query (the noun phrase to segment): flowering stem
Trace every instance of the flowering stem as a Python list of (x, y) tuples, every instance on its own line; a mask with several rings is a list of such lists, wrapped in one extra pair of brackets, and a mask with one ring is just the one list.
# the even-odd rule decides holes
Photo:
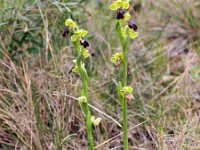
[(82, 82), (82, 91), (81, 95), (86, 97), (86, 103), (81, 103), (83, 108), (83, 110), (86, 116), (86, 123), (87, 133), (89, 144), (89, 148), (90, 150), (94, 150), (94, 144), (92, 132), (92, 128), (91, 115), (88, 104), (88, 95), (87, 91), (88, 83), (88, 79), (87, 72), (85, 68), (82, 64), (81, 59), (82, 61), (82, 55), (81, 53), (82, 49), (80, 45), (80, 43), (78, 40), (75, 44), (76, 49), (78, 54), (77, 61), (77, 63), (79, 70)]
[[(127, 84), (127, 52), (128, 38), (126, 35), (124, 38), (122, 31), (118, 28), (118, 33), (122, 47), (123, 60), (122, 64), (123, 72), (123, 79), (122, 79), (123, 86), (124, 88)], [(123, 138), (124, 146), (124, 150), (128, 150), (128, 131), (127, 114), (127, 104), (126, 99), (123, 95), (123, 97), (121, 97), (123, 116), (123, 133), (124, 131)], [(118, 27), (120, 26), (119, 21), (118, 23)]]

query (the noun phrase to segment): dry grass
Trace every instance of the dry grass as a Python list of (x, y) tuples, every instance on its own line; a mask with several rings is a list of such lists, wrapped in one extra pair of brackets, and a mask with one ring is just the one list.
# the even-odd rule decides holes
[[(68, 45), (68, 40), (62, 39), (61, 34), (64, 27), (63, 22), (71, 14), (82, 26), (86, 26), (91, 33), (89, 39), (92, 49), (96, 51), (97, 56), (86, 61), (90, 79), (89, 96), (92, 112), (103, 118), (101, 125), (94, 128), (94, 134), (96, 149), (101, 150), (118, 150), (122, 149), (121, 127), (118, 125), (122, 123), (122, 116), (116, 95), (115, 76), (119, 71), (114, 69), (109, 60), (112, 53), (120, 49), (114, 30), (113, 14), (108, 9), (108, 1), (91, 2), (85, 1), (77, 4), (72, 1), (67, 3), (63, 1), (59, 3), (34, 1), (25, 1), (21, 3), (6, 1), (1, 3), (1, 8), (0, 33), (0, 143), (0, 149), (31, 149), (35, 150), (46, 149), (56, 149), (83, 150), (87, 149), (87, 142), (84, 119), (81, 108), (76, 100), (80, 91), (80, 81), (79, 76), (69, 73), (72, 66), (71, 61), (74, 57), (72, 45)], [(134, 87), (135, 100), (129, 103), (128, 109), (129, 135), (130, 150), (148, 149), (169, 150), (175, 149), (180, 150), (184, 149), (193, 150), (200, 149), (199, 121), (200, 105), (199, 96), (200, 78), (199, 54), (200, 50), (199, 37), (199, 3), (195, 0), (177, 0), (167, 1), (163, 0), (139, 1), (133, 0), (131, 11), (138, 23), (140, 36), (136, 41), (130, 43), (129, 50), (129, 84)], [(67, 8), (73, 12), (70, 14)]]

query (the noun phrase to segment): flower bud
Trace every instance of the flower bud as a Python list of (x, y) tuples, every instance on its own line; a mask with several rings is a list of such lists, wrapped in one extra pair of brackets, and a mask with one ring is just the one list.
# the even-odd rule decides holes
[(98, 126), (100, 123), (102, 119), (103, 118), (98, 117), (96, 118), (93, 116), (91, 116), (91, 121), (94, 126)]
[(80, 96), (78, 99), (79, 102), (82, 103), (87, 103), (87, 98), (84, 96)]

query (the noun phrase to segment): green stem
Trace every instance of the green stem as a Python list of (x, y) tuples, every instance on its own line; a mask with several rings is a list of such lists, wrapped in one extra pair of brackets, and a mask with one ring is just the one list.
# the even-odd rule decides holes
[(90, 150), (94, 150), (94, 144), (92, 132), (92, 128), (91, 115), (88, 104), (88, 95), (87, 91), (88, 83), (88, 78), (87, 73), (84, 67), (83, 68), (81, 62), (82, 58), (81, 49), (79, 41), (75, 43), (75, 44), (77, 51), (78, 55), (77, 59), (77, 63), (81, 77), (82, 83), (82, 90), (83, 88), (82, 93), (83, 91), (82, 95), (86, 97), (87, 101), (86, 103), (82, 103), (82, 105), (84, 112), (86, 116), (86, 123), (87, 133), (89, 144), (89, 148)]
[(79, 71), (81, 72), (81, 76), (83, 85), (83, 93), (87, 100), (87, 103), (83, 103), (83, 106), (85, 110), (86, 118), (87, 133), (88, 137), (90, 150), (94, 150), (94, 145), (92, 132), (92, 128), (91, 115), (88, 104), (88, 100), (87, 87), (87, 74), (86, 70), (83, 70), (83, 68)]
[[(123, 96), (122, 106), (123, 114), (123, 123), (124, 139), (124, 150), (128, 150), (128, 130), (127, 115), (127, 102), (125, 97)], [(124, 47), (123, 45), (123, 86), (126, 86), (127, 84), (127, 48), (126, 50), (127, 46)]]
[[(122, 67), (123, 69), (123, 78), (122, 80), (123, 86), (124, 88), (127, 84), (127, 49), (128, 41), (128, 37), (124, 37), (122, 32), (120, 31), (122, 30), (118, 30), (118, 33), (122, 47), (123, 61)], [(128, 131), (127, 110), (127, 102), (125, 97), (123, 95), (122, 99), (122, 103), (123, 119), (123, 133), (124, 131), (123, 138), (124, 146), (124, 150), (128, 150)]]
[(87, 132), (89, 143), (90, 150), (94, 150), (94, 145), (92, 132), (92, 128), (91, 115), (88, 104), (88, 100), (87, 87), (87, 73), (86, 71), (81, 69), (81, 75), (83, 86), (83, 94), (86, 98), (87, 99), (87, 103), (83, 103), (82, 106), (83, 106), (85, 111), (86, 119)]

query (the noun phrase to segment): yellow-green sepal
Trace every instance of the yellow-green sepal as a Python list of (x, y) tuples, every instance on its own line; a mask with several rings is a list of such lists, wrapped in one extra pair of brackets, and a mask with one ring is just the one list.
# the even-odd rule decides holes
[(120, 0), (116, 0), (118, 1), (113, 1), (109, 8), (112, 10), (116, 10), (120, 8), (121, 7), (123, 9), (128, 9), (130, 5), (129, 6), (129, 2)]
[(109, 8), (112, 10), (117, 10), (119, 7), (116, 2), (116, 1), (112, 3)]
[(122, 3), (122, 8), (124, 9), (128, 9), (130, 7), (129, 2), (125, 1)]

